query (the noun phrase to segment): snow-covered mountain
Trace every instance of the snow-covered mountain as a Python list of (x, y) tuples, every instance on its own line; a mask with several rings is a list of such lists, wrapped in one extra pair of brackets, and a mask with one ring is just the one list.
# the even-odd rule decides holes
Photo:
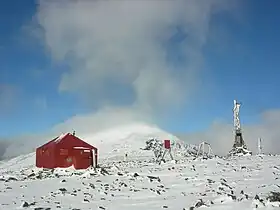
[[(98, 155), (101, 163), (105, 162), (109, 159), (116, 159), (123, 160), (126, 153), (129, 160), (136, 159), (148, 157), (153, 157), (154, 153), (150, 151), (141, 150), (141, 148), (145, 148), (147, 139), (155, 138), (163, 142), (166, 139), (170, 139), (172, 142), (182, 146), (186, 143), (177, 138), (177, 137), (169, 133), (162, 130), (156, 126), (142, 123), (134, 123), (136, 124), (123, 125), (101, 131), (97, 133), (81, 134), (77, 133), (76, 135), (88, 143), (98, 148)], [(13, 171), (13, 165), (20, 165), (23, 167), (30, 167), (34, 166), (35, 162), (35, 153), (33, 153), (24, 155), (14, 158), (9, 162), (5, 161), (3, 162)], [(179, 154), (177, 151), (177, 145), (173, 150), (174, 155)], [(43, 144), (50, 140), (47, 140), (42, 143)]]
[(90, 144), (93, 145), (99, 149), (99, 154), (101, 158), (107, 158), (122, 157), (126, 154), (131, 158), (136, 158), (140, 157), (153, 156), (153, 152), (141, 150), (141, 148), (144, 148), (147, 140), (153, 138), (163, 141), (166, 139), (172, 140), (170, 141), (179, 143), (183, 145), (184, 143), (175, 136), (155, 126), (141, 123), (135, 123), (137, 124), (125, 125), (109, 129), (98, 133), (82, 135), (76, 134)]

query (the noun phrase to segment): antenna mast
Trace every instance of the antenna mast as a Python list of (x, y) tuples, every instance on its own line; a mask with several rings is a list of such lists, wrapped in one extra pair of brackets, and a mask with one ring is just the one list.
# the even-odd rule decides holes
[(262, 145), (262, 140), (260, 137), (258, 140), (258, 154), (261, 155), (262, 153), (262, 148), (263, 150)]

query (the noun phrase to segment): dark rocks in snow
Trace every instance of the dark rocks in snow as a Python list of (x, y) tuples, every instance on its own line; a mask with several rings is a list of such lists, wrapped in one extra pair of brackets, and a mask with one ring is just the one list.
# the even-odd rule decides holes
[(43, 178), (42, 174), (39, 174), (35, 177), (38, 179), (43, 179), (44, 177)]
[(252, 205), (252, 207), (257, 208), (266, 206), (263, 199), (262, 199), (257, 195), (256, 195), (253, 200)]
[(241, 197), (238, 198), (237, 201), (241, 201), (245, 199), (248, 200), (249, 199), (249, 195), (243, 192), (245, 191), (241, 190), (240, 195), (241, 193)]
[(226, 182), (227, 182), (227, 180), (223, 178), (221, 178), (221, 181)]
[(236, 196), (231, 194), (226, 194), (230, 197), (231, 197), (232, 200), (236, 200), (238, 198)]
[(185, 192), (181, 192), (181, 195), (186, 196), (187, 194)]
[(225, 191), (226, 190), (222, 187), (217, 188), (221, 191)]
[(27, 176), (27, 178), (31, 178), (36, 176), (37, 175), (33, 172)]
[(198, 208), (202, 206), (207, 206), (203, 200), (202, 199), (198, 199), (200, 200), (195, 204), (195, 208)]
[(88, 199), (84, 199), (83, 201), (89, 203), (89, 200)]
[(139, 176), (139, 174), (138, 173), (134, 173), (133, 177), (135, 178)]
[(99, 209), (105, 210), (106, 208), (102, 206), (99, 206)]
[(192, 165), (192, 166), (191, 170), (194, 171), (196, 171), (195, 165)]
[(59, 192), (60, 190), (63, 194), (64, 193), (68, 191), (64, 188), (59, 188)]
[(91, 183), (89, 183), (89, 186), (93, 189), (95, 189), (95, 185)]
[(210, 179), (207, 179), (208, 183), (211, 184), (216, 182)]
[(272, 168), (279, 170), (280, 170), (280, 168), (276, 166), (275, 166)]
[(22, 205), (21, 203), (21, 208), (28, 208), (26, 207), (34, 206), (36, 203), (35, 202), (29, 203), (25, 201), (23, 201)]
[(280, 202), (280, 192), (270, 192), (269, 197), (268, 195), (267, 200), (269, 200), (271, 202)]
[(156, 181), (161, 182), (161, 179), (159, 177), (151, 176), (147, 176), (150, 180), (150, 182)]
[(193, 206), (190, 207), (189, 210), (194, 210), (195, 208), (199, 208), (203, 206), (209, 207), (209, 205), (208, 205), (201, 199), (199, 199), (197, 203)]
[(127, 187), (129, 185), (125, 184), (127, 183), (121, 182), (119, 184), (120, 188), (122, 186)]
[(29, 204), (25, 201), (24, 201), (21, 206), (23, 208), (29, 207)]
[(100, 171), (101, 174), (105, 176), (106, 175), (110, 175), (110, 173), (106, 170), (103, 168), (101, 168)]
[(221, 182), (221, 184), (230, 189), (232, 189), (232, 187), (227, 184), (223, 182)]
[(258, 196), (257, 194), (254, 198), (256, 200), (261, 201), (259, 202), (263, 202), (265, 201)]
[(8, 182), (13, 181), (18, 181), (18, 178), (12, 176), (4, 177), (4, 176), (0, 178), (0, 181)]
[(119, 176), (123, 176), (123, 173), (119, 172), (116, 174)]

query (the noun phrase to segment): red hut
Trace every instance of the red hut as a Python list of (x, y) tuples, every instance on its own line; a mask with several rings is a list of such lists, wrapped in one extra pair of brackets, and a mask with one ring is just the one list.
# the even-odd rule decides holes
[[(36, 149), (36, 166), (42, 168), (51, 168), (51, 169), (59, 167), (61, 168), (65, 168), (69, 167), (73, 165), (75, 169), (85, 169), (91, 166), (97, 167), (97, 161), (98, 149), (75, 136), (69, 133), (58, 137), (43, 145)], [(94, 157), (93, 154), (93, 150), (94, 152)]]

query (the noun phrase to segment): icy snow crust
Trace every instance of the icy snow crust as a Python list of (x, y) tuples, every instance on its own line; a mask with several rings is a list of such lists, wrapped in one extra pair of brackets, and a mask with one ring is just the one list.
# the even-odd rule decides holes
[[(194, 208), (219, 210), (240, 209), (244, 210), (253, 209), (279, 209), (280, 194), (278, 194), (280, 187), (280, 156), (251, 156), (204, 159), (197, 159), (185, 156), (188, 149), (179, 139), (155, 127), (134, 125), (127, 127), (123, 127), (94, 135), (88, 135), (88, 143), (92, 144), (102, 151), (100, 164), (101, 168), (76, 171), (72, 168), (64, 169), (46, 170), (35, 168), (35, 153), (24, 155), (0, 163), (0, 209), (6, 210), (22, 208), (31, 209), (84, 209), (141, 210), (146, 209), (150, 210), (163, 209), (185, 210)], [(167, 163), (157, 164), (153, 161), (153, 152), (140, 150), (145, 147), (145, 143), (149, 138), (170, 139), (176, 144), (175, 159), (178, 161), (171, 161), (167, 159)], [(124, 152), (129, 153), (124, 162)], [(191, 150), (195, 146), (190, 146)]]

